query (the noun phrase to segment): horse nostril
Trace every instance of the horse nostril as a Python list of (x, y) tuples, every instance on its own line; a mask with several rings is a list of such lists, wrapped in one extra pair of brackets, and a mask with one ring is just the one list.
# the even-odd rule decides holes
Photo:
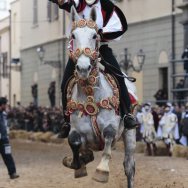
[(88, 70), (88, 72), (91, 68), (91, 65), (89, 65)]
[(79, 72), (80, 70), (80, 69), (78, 65), (76, 65), (76, 68)]

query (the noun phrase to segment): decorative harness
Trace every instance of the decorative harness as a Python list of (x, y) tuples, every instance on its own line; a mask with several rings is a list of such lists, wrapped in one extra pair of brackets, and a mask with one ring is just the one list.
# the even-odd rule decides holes
[[(102, 72), (113, 91), (113, 96), (108, 98), (102, 99), (99, 101), (95, 101), (94, 96), (94, 87), (97, 85), (98, 81), (99, 68), (97, 66), (97, 62), (99, 62), (98, 57), (99, 53), (98, 52), (98, 43), (95, 50), (93, 51), (89, 48), (79, 49), (81, 48), (79, 48), (74, 51), (70, 51), (70, 58), (72, 58), (75, 63), (76, 63), (81, 54), (83, 54), (91, 59), (91, 61), (93, 65), (93, 67), (87, 80), (81, 80), (75, 71), (73, 78), (69, 81), (67, 91), (67, 110), (66, 115), (70, 115), (76, 111), (79, 111), (78, 117), (82, 117), (83, 115), (87, 115), (91, 116), (91, 120), (94, 133), (95, 133), (96, 137), (98, 137), (100, 141), (100, 145), (99, 148), (101, 151), (104, 147), (104, 140), (102, 139), (101, 132), (97, 123), (97, 116), (100, 110), (101, 109), (105, 109), (110, 110), (114, 109), (117, 114), (118, 114), (119, 108), (119, 90), (116, 83), (115, 79), (109, 74)], [(75, 84), (79, 84), (87, 97), (87, 101), (76, 101), (72, 99), (73, 89), (75, 85)], [(82, 28), (87, 26), (91, 28), (94, 28), (97, 32), (97, 26), (95, 22), (91, 20), (87, 21), (82, 19), (78, 21), (73, 23), (72, 31), (78, 27)]]
[[(69, 57), (76, 63), (78, 58), (83, 54), (91, 59), (91, 62), (96, 62), (98, 58), (98, 41), (97, 39), (96, 46), (95, 50), (91, 50), (90, 48), (85, 48), (83, 49), (79, 48), (74, 51), (70, 51), (69, 53)], [(87, 26), (88, 27), (96, 30), (97, 34), (98, 32), (98, 28), (96, 23), (92, 20), (86, 20), (82, 19), (78, 21), (74, 21), (72, 25), (72, 30), (71, 32), (75, 30), (77, 28), (83, 28)]]

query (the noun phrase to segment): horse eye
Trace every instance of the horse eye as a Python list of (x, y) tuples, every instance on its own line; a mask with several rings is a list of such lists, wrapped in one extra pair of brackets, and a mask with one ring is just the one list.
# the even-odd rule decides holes
[(73, 34), (72, 33), (72, 38), (75, 39), (75, 35)]
[(95, 35), (94, 33), (93, 39), (96, 39), (97, 37), (96, 33)]

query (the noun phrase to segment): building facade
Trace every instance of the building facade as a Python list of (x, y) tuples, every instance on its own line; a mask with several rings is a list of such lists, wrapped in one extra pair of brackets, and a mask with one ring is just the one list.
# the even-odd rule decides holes
[(12, 106), (14, 106), (19, 102), (21, 101), (21, 68), (20, 51), (21, 33), (20, 34), (21, 25), (20, 12), (21, 14), (20, 7), (20, 0), (16, 0), (12, 2), (10, 6), (11, 6), (11, 92), (11, 102)]
[[(138, 73), (129, 70), (129, 74), (136, 77), (137, 81), (136, 83), (140, 102), (145, 102), (147, 101), (154, 102), (155, 100), (154, 96), (159, 89), (165, 90), (168, 100), (172, 100), (172, 93), (171, 91), (173, 87), (172, 82), (172, 64), (170, 61), (172, 57), (172, 2), (168, 1), (158, 0), (159, 1), (151, 0), (138, 1), (134, 0), (127, 0), (117, 4), (124, 10), (129, 26), (128, 30), (121, 40), (112, 44), (115, 54), (119, 54), (120, 58), (118, 59), (121, 60), (121, 55), (126, 47), (131, 55), (131, 58), (134, 64), (137, 60), (136, 56), (139, 49), (143, 50), (146, 56), (144, 65), (142, 71)], [(175, 59), (181, 59), (181, 55), (184, 49), (184, 34), (183, 27), (180, 23), (182, 19), (182, 13), (180, 9), (176, 8), (174, 13), (175, 15)], [(183, 73), (183, 67), (181, 63), (175, 65), (176, 73)], [(180, 0), (176, 0), (175, 7), (183, 2)]]
[(20, 60), (20, 28), (20, 24), (19, 20), (20, 20), (19, 0), (17, 0), (11, 3), (11, 14), (7, 17), (0, 20), (0, 96), (6, 97), (9, 101), (9, 105), (10, 103), (14, 107), (19, 100), (20, 102), (20, 82), (21, 76), (20, 71), (21, 73)]
[[(61, 97), (60, 86), (67, 55), (66, 54), (66, 44), (67, 40), (65, 34), (65, 28), (66, 20), (64, 19), (63, 12), (59, 10), (58, 6), (47, 1), (35, 1), (37, 0), (28, 1), (20, 0), (21, 4), (21, 50), (22, 72), (22, 77), (21, 81), (22, 89), (21, 88), (22, 104), (27, 105), (34, 100), (33, 99), (31, 88), (33, 85), (37, 85), (37, 97), (38, 105), (46, 106), (50, 105), (48, 94), (48, 89), (51, 82), (54, 81), (56, 82), (56, 105), (60, 105), (61, 101)], [(42, 49), (44, 53), (40, 54), (40, 49)], [(29, 9), (25, 9), (25, 7), (33, 7)], [(40, 57), (41, 54), (44, 57)]]
[[(169, 100), (172, 99), (171, 88), (172, 90), (172, 80), (171, 76), (172, 72), (172, 65), (170, 62), (172, 55), (172, 6), (171, 1), (157, 0), (124, 0), (116, 4), (118, 5), (125, 14), (129, 25), (129, 29), (120, 41), (110, 43), (117, 57), (118, 61), (122, 61), (124, 49), (127, 48), (131, 56), (133, 63), (137, 63), (136, 55), (139, 50), (142, 49), (146, 56), (144, 65), (142, 71), (138, 73), (129, 70), (129, 74), (135, 76), (137, 79), (138, 94), (140, 102), (155, 100), (154, 95), (159, 89), (165, 90)], [(68, 27), (68, 18), (64, 18), (62, 10), (58, 10), (58, 7), (54, 4), (49, 4), (48, 1), (40, 1), (34, 0), (28, 1), (20, 0), (20, 11), (21, 23), (20, 27), (21, 37), (20, 52), (22, 65), (21, 92), (21, 100), (23, 105), (27, 105), (33, 100), (31, 90), (31, 86), (36, 83), (38, 87), (38, 99), (39, 105), (49, 105), (47, 90), (51, 81), (56, 81), (56, 104), (59, 105), (61, 96), (60, 88), (60, 84), (67, 56), (67, 51), (66, 47), (67, 41), (65, 34), (66, 27)], [(182, 12), (180, 9), (176, 8), (174, 13), (176, 17), (175, 22), (175, 55), (177, 59), (180, 59), (183, 51), (184, 37), (183, 27), (180, 23), (182, 16)], [(183, 72), (183, 67), (181, 63), (176, 65), (176, 72)], [(41, 59), (37, 50), (42, 48), (44, 50)], [(176, 0), (176, 5), (181, 4), (184, 0)], [(54, 65), (59, 61), (60, 67)], [(31, 7), (29, 9), (24, 7)]]
[(10, 64), (10, 53), (9, 37), (10, 35), (9, 30), (10, 32), (9, 25), (9, 17), (3, 18), (5, 19), (0, 20), (0, 96), (6, 97), (9, 98), (9, 89), (10, 91), (9, 84), (10, 83), (9, 76), (9, 68), (8, 68)]

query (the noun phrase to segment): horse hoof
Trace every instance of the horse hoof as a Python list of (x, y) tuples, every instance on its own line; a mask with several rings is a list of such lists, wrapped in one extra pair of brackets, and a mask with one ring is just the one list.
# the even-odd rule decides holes
[(62, 162), (63, 165), (68, 168), (77, 170), (81, 168), (81, 165), (77, 164), (75, 164), (73, 163), (73, 159), (70, 157), (65, 157)]
[(109, 172), (108, 171), (104, 171), (97, 169), (96, 170), (96, 171), (93, 177), (94, 180), (98, 182), (105, 183), (109, 182), (108, 181), (109, 176)]
[(70, 157), (66, 157), (62, 160), (62, 164), (66, 167), (72, 169), (73, 169), (72, 166), (72, 158)]
[(80, 168), (81, 169), (75, 170), (75, 175), (74, 173), (75, 177), (75, 178), (79, 178), (84, 177), (88, 175), (87, 173), (86, 166), (85, 165)]

